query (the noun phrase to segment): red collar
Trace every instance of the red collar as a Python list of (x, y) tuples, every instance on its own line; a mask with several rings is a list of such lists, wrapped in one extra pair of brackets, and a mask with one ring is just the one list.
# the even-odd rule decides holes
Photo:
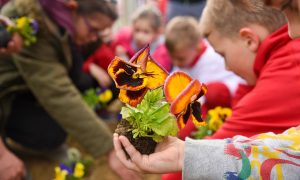
[(201, 56), (203, 55), (207, 48), (207, 47), (206, 43), (202, 40), (199, 44), (199, 52), (196, 56), (192, 62), (189, 66), (190, 67), (196, 66), (194, 65), (199, 61)]

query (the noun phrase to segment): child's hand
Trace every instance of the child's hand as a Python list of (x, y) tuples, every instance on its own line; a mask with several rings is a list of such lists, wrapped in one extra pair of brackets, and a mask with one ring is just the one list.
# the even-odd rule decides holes
[(120, 45), (116, 46), (115, 52), (116, 56), (117, 56), (123, 59), (124, 60), (128, 61), (129, 60), (129, 56), (128, 58), (126, 51), (124, 47)]
[(106, 88), (110, 86), (112, 84), (112, 80), (111, 79), (107, 73), (107, 71), (106, 71), (97, 65), (95, 64), (91, 64), (90, 67), (90, 72), (91, 74), (97, 81), (102, 88)]
[(111, 169), (123, 180), (141, 180), (141, 174), (140, 174), (125, 167), (121, 161), (117, 158), (116, 153), (115, 151), (111, 151), (109, 154), (108, 158), (108, 162)]
[[(143, 155), (138, 152), (130, 143), (126, 137), (122, 136), (119, 137), (118, 134), (114, 134), (113, 140), (115, 149), (118, 157), (123, 164), (128, 168), (134, 170), (138, 172), (149, 173), (162, 173), (177, 172), (182, 170), (183, 162), (184, 146), (184, 142), (174, 137), (168, 137), (162, 142), (158, 144), (156, 148), (154, 153), (149, 155)], [(130, 159), (127, 159), (124, 151), (123, 150), (121, 144), (123, 146), (130, 157)]]

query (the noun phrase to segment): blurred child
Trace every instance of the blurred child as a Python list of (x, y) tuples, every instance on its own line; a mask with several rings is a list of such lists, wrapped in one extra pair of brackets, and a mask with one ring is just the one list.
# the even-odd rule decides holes
[(101, 41), (100, 45), (92, 55), (90, 55), (83, 65), (83, 71), (87, 73), (90, 73), (91, 75), (98, 83), (102, 88), (106, 88), (112, 85), (112, 81), (107, 72), (108, 65), (109, 65), (111, 61), (115, 56), (113, 49), (110, 44), (111, 38), (111, 28), (108, 28), (103, 31), (100, 34)]
[(172, 19), (168, 24), (166, 28), (166, 40), (165, 44), (173, 64), (173, 71), (181, 70), (191, 75), (195, 79), (197, 79), (207, 85), (209, 90), (206, 96), (206, 101), (205, 103), (208, 109), (218, 106), (229, 107), (231, 106), (231, 98), (234, 94), (238, 84), (243, 82), (240, 78), (225, 69), (223, 58), (219, 54), (215, 53), (212, 47), (205, 40), (200, 37), (200, 33), (198, 29), (198, 23), (194, 18), (186, 16), (179, 16)]
[[(150, 44), (150, 51), (155, 59), (155, 54), (159, 47), (163, 44), (164, 40), (163, 36), (161, 35), (162, 29), (162, 20), (161, 15), (158, 9), (152, 6), (144, 6), (136, 11), (133, 16), (132, 27), (126, 27), (120, 30), (116, 35), (114, 39), (113, 45), (115, 49), (116, 55), (125, 59), (129, 59), (139, 50), (148, 44)], [(160, 64), (168, 70), (171, 62), (165, 62), (162, 57), (158, 59), (162, 60)]]
[(296, 126), (300, 124), (300, 115), (297, 110), (300, 108), (300, 95), (299, 91), (300, 83), (299, 79), (300, 75), (299, 66), (300, 62), (299, 53), (299, 39), (292, 41), (288, 34), (287, 26), (284, 26), (278, 30), (286, 21), (282, 13), (269, 7), (262, 7), (255, 12), (249, 10), (248, 1), (222, 1), (222, 3), (215, 1), (208, 1), (208, 3), (201, 20), (201, 30), (203, 34), (209, 41), (218, 53), (225, 57), (225, 62), (227, 67), (238, 75), (245, 79), (249, 85), (253, 85), (255, 87), (240, 100), (234, 108), (232, 115), (212, 137), (218, 139), (231, 137), (235, 135), (239, 135), (250, 136), (264, 132), (271, 131), (276, 133), (280, 133), (292, 126)]

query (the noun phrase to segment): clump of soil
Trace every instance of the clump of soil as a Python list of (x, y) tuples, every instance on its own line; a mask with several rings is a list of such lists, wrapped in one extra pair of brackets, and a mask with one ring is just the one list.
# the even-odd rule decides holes
[(4, 47), (6, 48), (11, 38), (11, 36), (9, 32), (7, 32), (6, 27), (6, 26), (0, 19), (0, 47)]
[[(123, 119), (122, 119), (117, 126), (115, 133), (122, 135), (128, 138), (132, 145), (142, 154), (146, 154), (148, 155), (154, 152), (157, 143), (151, 138), (149, 137), (143, 137), (133, 138), (133, 135), (131, 131), (127, 131), (133, 127), (127, 121)], [(128, 156), (127, 152), (126, 155)]]

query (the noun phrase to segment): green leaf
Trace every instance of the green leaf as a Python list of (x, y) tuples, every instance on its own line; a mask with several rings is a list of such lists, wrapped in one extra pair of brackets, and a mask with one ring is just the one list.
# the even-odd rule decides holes
[(134, 138), (141, 137), (152, 137), (154, 141), (159, 142), (163, 139), (163, 137), (171, 135), (172, 136), (177, 136), (178, 129), (175, 117), (170, 113), (170, 105), (166, 102), (164, 97), (162, 87), (154, 90), (147, 92), (142, 101), (136, 108), (129, 105), (127, 105), (121, 109), (122, 118), (127, 120), (133, 127), (132, 133)]
[(211, 129), (210, 131), (208, 125), (204, 125), (206, 126), (202, 126), (198, 127), (198, 130), (196, 132), (192, 133), (192, 136), (196, 139), (202, 139), (207, 136), (210, 135), (211, 135)]
[(163, 140), (163, 136), (160, 136), (156, 134), (151, 138), (156, 142), (159, 142)]
[(86, 90), (83, 94), (83, 98), (86, 103), (93, 109), (95, 109), (95, 108), (99, 101), (97, 93), (97, 89), (90, 89)]

